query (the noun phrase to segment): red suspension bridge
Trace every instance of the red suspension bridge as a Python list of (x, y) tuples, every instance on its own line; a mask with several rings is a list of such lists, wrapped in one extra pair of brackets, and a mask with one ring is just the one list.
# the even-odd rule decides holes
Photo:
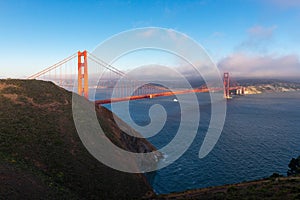
[[(168, 89), (155, 84), (141, 83), (141, 81), (130, 78), (125, 73), (100, 59), (87, 51), (79, 52), (78, 52), (47, 68), (27, 78), (30, 79), (38, 79), (51, 81), (60, 86), (66, 89), (73, 91), (73, 88), (76, 88), (78, 94), (88, 99), (89, 97), (89, 88), (92, 87), (101, 93), (101, 98), (94, 101), (96, 105), (112, 103), (116, 102), (158, 97), (199, 92), (209, 92), (210, 90), (219, 91), (224, 90), (224, 98), (230, 98), (231, 91), (235, 91), (236, 94), (244, 94), (244, 87), (241, 86), (230, 84), (229, 72), (224, 73), (223, 79), (224, 87), (222, 88), (214, 88), (209, 90), (206, 85), (197, 88), (189, 89), (179, 89), (175, 91), (169, 91)], [(92, 74), (101, 74), (99, 81)], [(114, 97), (112, 97), (112, 90), (114, 90)], [(115, 84), (121, 80), (121, 84)]]

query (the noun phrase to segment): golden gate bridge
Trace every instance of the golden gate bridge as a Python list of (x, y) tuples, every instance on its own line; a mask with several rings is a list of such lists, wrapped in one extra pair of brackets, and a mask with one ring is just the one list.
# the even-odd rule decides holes
[[(232, 84), (230, 80), (229, 73), (225, 72), (223, 76), (223, 82), (224, 86), (223, 88), (217, 87), (208, 89), (207, 85), (203, 85), (197, 88), (187, 89), (179, 89), (175, 91), (169, 91), (168, 88), (153, 84), (143, 84), (140, 80), (136, 80), (129, 77), (122, 71), (109, 64), (85, 50), (86, 51), (79, 51), (55, 64), (39, 72), (28, 77), (27, 79), (38, 79), (51, 81), (59, 86), (72, 91), (75, 86), (78, 94), (85, 97), (87, 100), (89, 97), (89, 86), (101, 90), (102, 97), (94, 101), (96, 105), (107, 104), (117, 102), (159, 97), (166, 96), (170, 96), (182, 94), (208, 92), (224, 91), (224, 98), (229, 99), (232, 91), (235, 91), (236, 94), (244, 94), (245, 90), (244, 87), (240, 86), (236, 83)], [(99, 80), (98, 80), (91, 76), (94, 74), (99, 74), (100, 70), (102, 72)], [(117, 89), (115, 88), (116, 84), (122, 77), (121, 85), (119, 82)], [(115, 97), (111, 97), (112, 87), (114, 90)], [(93, 83), (92, 80), (97, 80), (98, 81)], [(88, 66), (97, 66), (92, 68)]]

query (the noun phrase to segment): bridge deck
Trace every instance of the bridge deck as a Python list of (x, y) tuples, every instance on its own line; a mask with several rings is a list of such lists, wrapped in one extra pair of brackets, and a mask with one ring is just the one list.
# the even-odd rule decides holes
[(170, 96), (182, 94), (195, 93), (205, 92), (209, 92), (210, 91), (206, 88), (198, 88), (196, 89), (181, 90), (170, 92), (163, 92), (159, 93), (147, 94), (132, 96), (122, 97), (118, 98), (114, 98), (102, 100), (96, 100), (95, 103), (97, 105), (107, 104), (112, 103), (126, 101), (142, 99), (150, 98), (148, 99), (165, 96)]

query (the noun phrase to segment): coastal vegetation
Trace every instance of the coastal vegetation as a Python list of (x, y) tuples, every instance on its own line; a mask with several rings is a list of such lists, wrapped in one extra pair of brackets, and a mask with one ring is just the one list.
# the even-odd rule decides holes
[(193, 190), (189, 190), (184, 192), (161, 195), (156, 199), (188, 199), (211, 200), (215, 199), (224, 200), (233, 200), (240, 199), (238, 200), (261, 199), (270, 199), (274, 200), (291, 199), (300, 199), (300, 177), (296, 176), (294, 177), (272, 177), (254, 181), (240, 183), (236, 184), (212, 187), (200, 189)]
[(287, 172), (288, 177), (289, 176), (298, 175), (300, 174), (300, 156), (296, 158), (292, 158), (288, 166), (290, 168)]

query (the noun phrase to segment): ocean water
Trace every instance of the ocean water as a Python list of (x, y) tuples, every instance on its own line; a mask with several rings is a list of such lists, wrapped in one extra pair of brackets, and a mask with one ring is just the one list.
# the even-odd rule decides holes
[[(239, 96), (227, 101), (227, 112), (225, 124), (221, 135), (213, 150), (203, 159), (199, 159), (198, 154), (209, 124), (211, 107), (208, 94), (197, 94), (200, 108), (200, 118), (198, 131), (196, 136), (188, 150), (177, 160), (165, 168), (159, 170), (149, 175), (149, 180), (155, 191), (160, 194), (219, 185), (235, 183), (268, 177), (275, 172), (285, 175), (288, 169), (288, 164), (292, 157), (296, 157), (300, 155), (300, 92), (288, 92), (286, 93), (272, 93), (255, 95)], [(155, 104), (160, 104), (165, 108), (167, 115), (167, 119), (165, 124), (161, 131), (156, 135), (147, 139), (159, 149), (168, 144), (176, 134), (180, 123), (180, 102), (173, 101), (174, 97), (161, 97), (161, 98), (132, 101), (129, 104), (130, 114), (135, 123), (141, 126), (145, 126), (151, 122), (149, 115), (149, 108)], [(168, 154), (164, 158), (160, 162), (168, 162)], [(110, 109), (110, 104), (106, 106)], [(188, 112), (193, 112), (193, 110), (188, 110)], [(122, 112), (120, 115), (122, 119)]]

